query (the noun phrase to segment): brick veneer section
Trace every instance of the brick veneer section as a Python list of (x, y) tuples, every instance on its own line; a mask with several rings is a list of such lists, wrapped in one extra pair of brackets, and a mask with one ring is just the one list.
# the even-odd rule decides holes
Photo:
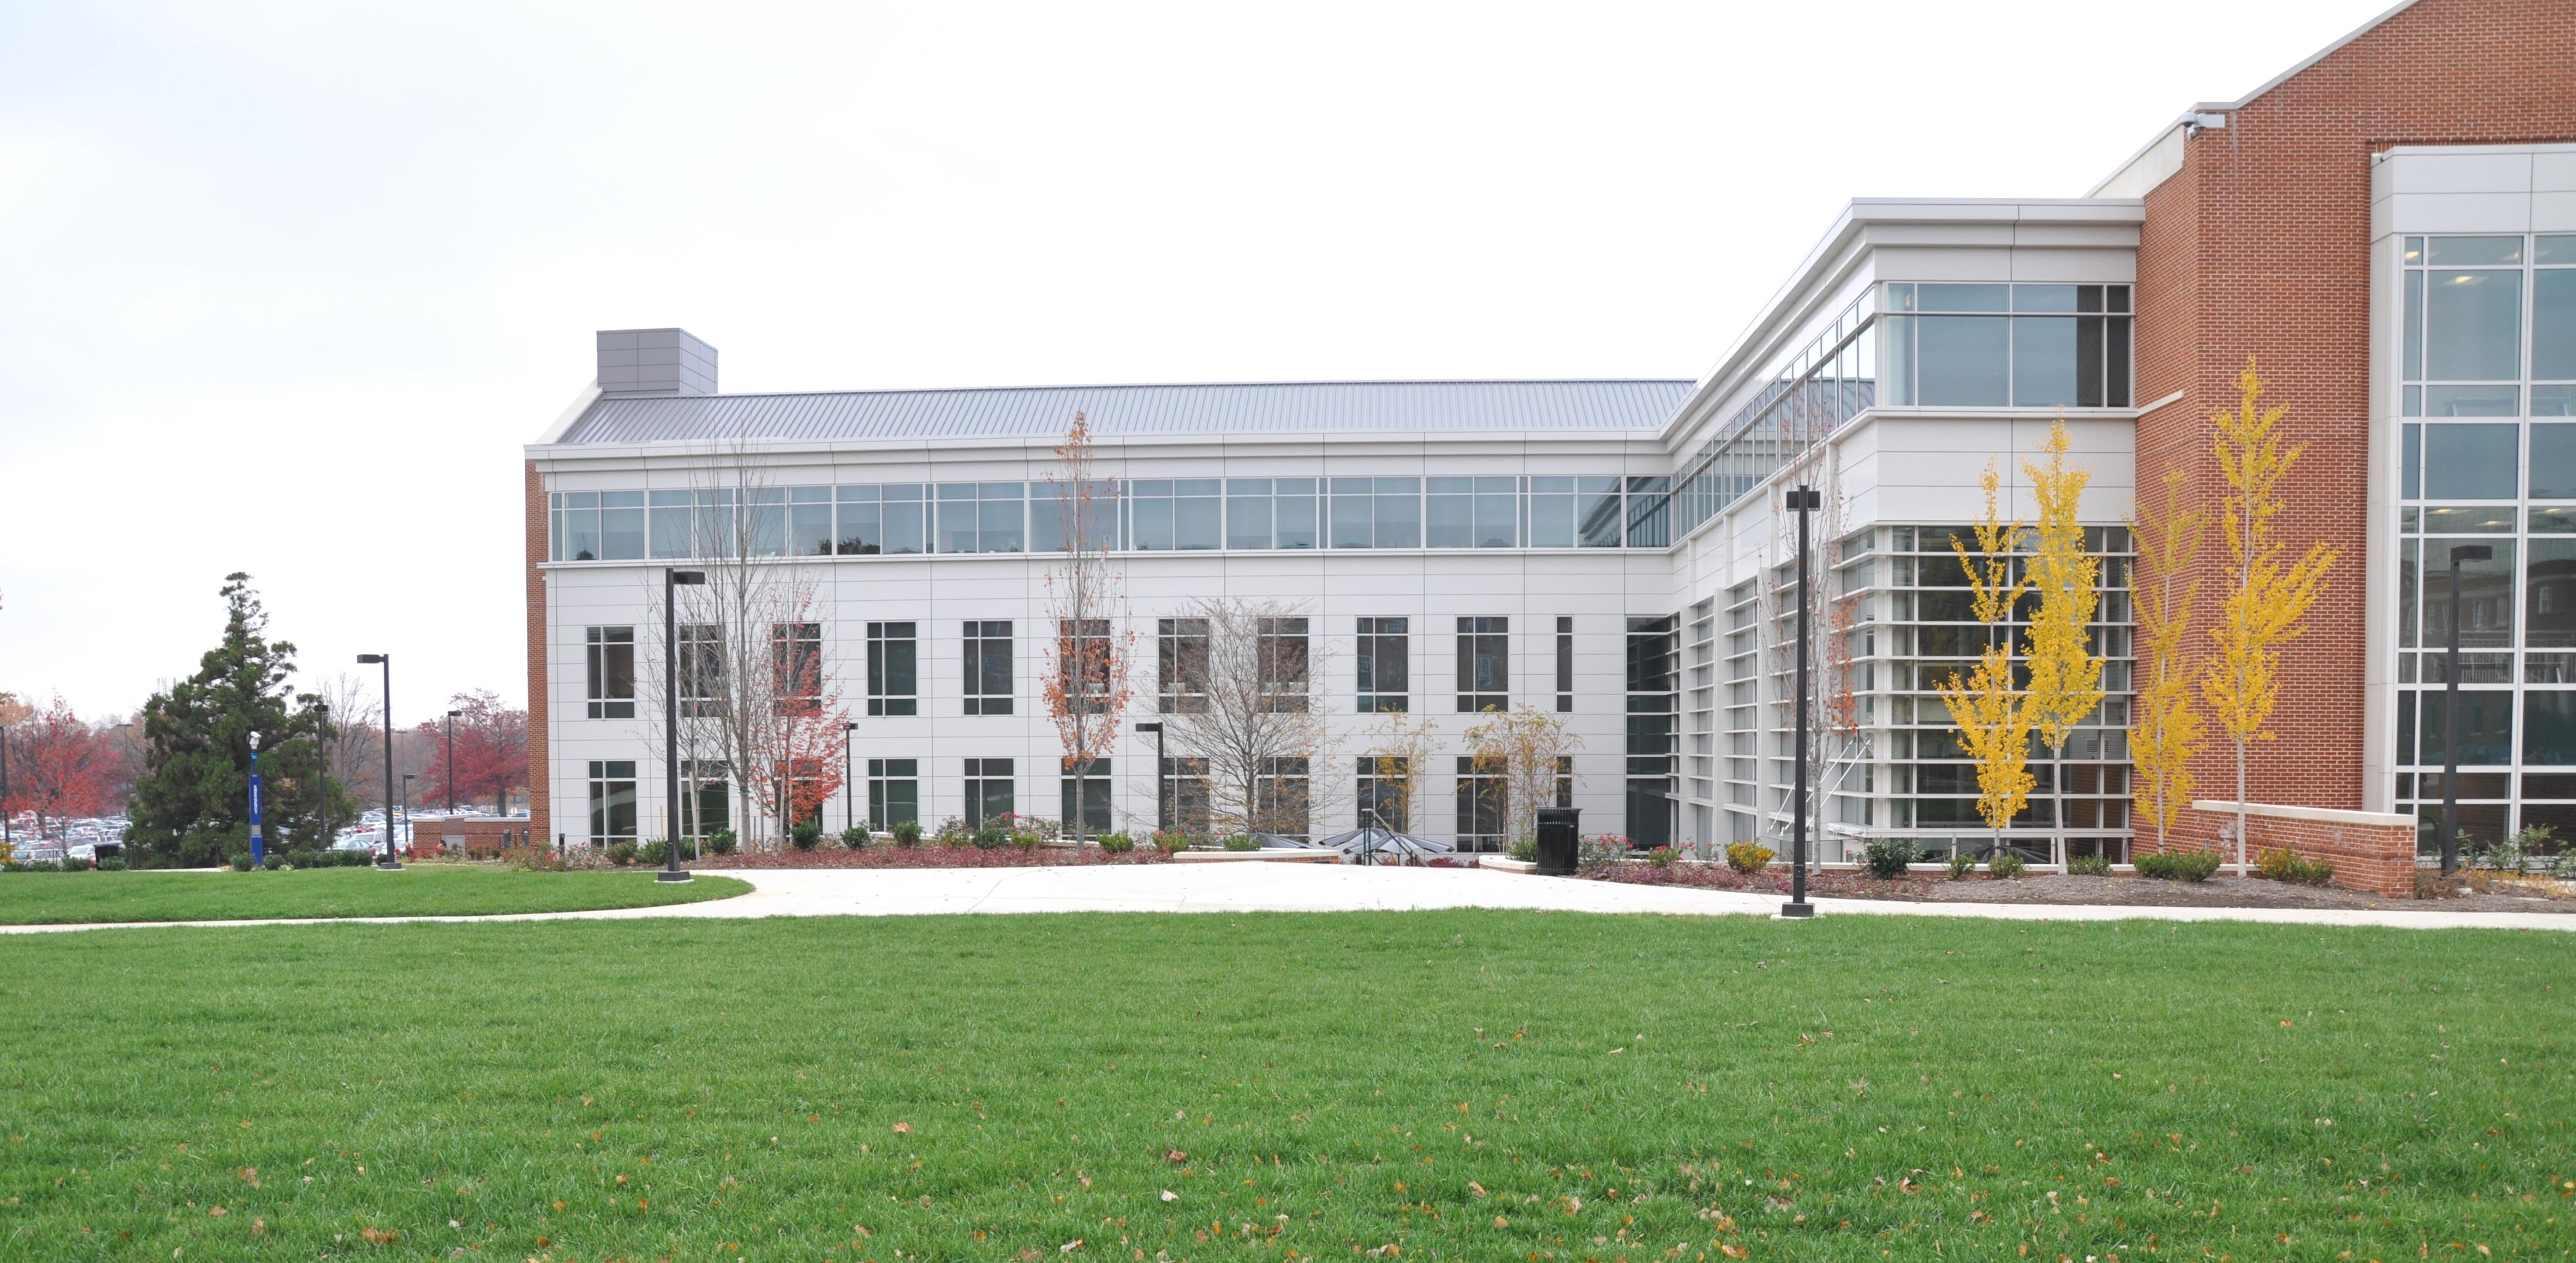
[[(2416, 872), (2416, 825), (2411, 817), (2353, 812), (2321, 812), (2317, 815), (2358, 817), (2354, 819), (2318, 819), (2282, 814), (2285, 809), (2254, 803), (2248, 807), (2249, 864), (2268, 851), (2286, 849), (2301, 859), (2329, 861), (2334, 867), (2331, 885), (2391, 898), (2412, 899)], [(2196, 801), (2183, 815), (2185, 824), (2196, 825), (2214, 838), (2222, 827), (2233, 829), (2234, 804)]]
[[(2286, 657), (2285, 700), (2272, 721), (2279, 739), (2254, 747), (2247, 799), (2346, 810), (2364, 806), (2365, 582), (2375, 570), (2365, 552), (2368, 471), (2370, 154), (2396, 145), (2566, 141), (2576, 137), (2576, 0), (2420, 0), (2188, 141), (2182, 168), (2147, 195), (2138, 261), (2136, 398), (2150, 402), (2180, 390), (2182, 399), (2141, 417), (2136, 432), (2140, 499), (2159, 498), (2166, 471), (2180, 469), (2194, 498), (2214, 507), (2225, 491), (2212, 454), (2208, 414), (2236, 402), (2235, 378), (2249, 355), (2258, 358), (2271, 402), (2288, 404), (2287, 436), (2307, 446), (2280, 520), (2296, 551), (2321, 538), (2342, 554), (2304, 636)], [(2235, 795), (2233, 749), (2216, 738), (2194, 768), (2201, 791)], [(2224, 593), (2224, 550), (2214, 536), (2200, 566), (2204, 625)], [(2184, 846), (2213, 843), (2215, 818), (2186, 812)]]
[(528, 757), (529, 817), (543, 839), (551, 829), (550, 798), (550, 749), (546, 573), (542, 566), (549, 559), (550, 521), (545, 484), (533, 460), (525, 463), (526, 557), (526, 663), (528, 675)]

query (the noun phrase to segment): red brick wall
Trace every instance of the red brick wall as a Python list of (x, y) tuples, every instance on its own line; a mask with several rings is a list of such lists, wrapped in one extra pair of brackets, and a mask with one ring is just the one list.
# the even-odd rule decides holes
[[(2148, 195), (2139, 253), (2137, 398), (2147, 403), (2179, 390), (2185, 397), (2139, 420), (2137, 446), (2140, 498), (2159, 497), (2166, 470), (2182, 470), (2196, 499), (2215, 507), (2224, 492), (2211, 452), (2210, 412), (2236, 402), (2235, 378), (2250, 355), (2258, 359), (2271, 401), (2291, 407), (2283, 429), (2306, 448), (2281, 519), (2294, 552), (2322, 539), (2342, 555), (2304, 636), (2288, 654), (2283, 703), (2272, 720), (2277, 739), (2254, 747), (2247, 799), (2345, 810), (2362, 808), (2368, 415), (2369, 155), (2397, 144), (2542, 142), (2576, 139), (2576, 0), (2422, 0), (2235, 112), (2228, 125), (2188, 140), (2183, 169)], [(2195, 766), (2201, 795), (2236, 797), (2232, 748), (2213, 730), (2211, 747)], [(2224, 591), (2224, 549), (2214, 537), (2203, 555), (2201, 617), (2204, 624)], [(2212, 838), (2210, 819), (2187, 812), (2183, 830), (2195, 847)]]
[[(2247, 818), (2250, 845), (2245, 854), (2250, 864), (2268, 851), (2286, 849), (2301, 859), (2325, 861), (2333, 865), (2332, 885), (2397, 899), (2413, 899), (2416, 870), (2416, 828), (2411, 818), (2388, 824), (2318, 821), (2254, 814)], [(2233, 813), (2204, 810), (2197, 804), (2182, 813), (2182, 826), (2214, 839), (2222, 826), (2233, 828)], [(2232, 844), (2225, 853), (2231, 863), (2235, 857)]]
[(524, 464), (526, 527), (526, 664), (528, 676), (528, 756), (529, 817), (542, 837), (551, 840), (549, 690), (547, 664), (547, 592), (544, 565), (550, 554), (550, 521), (546, 489), (534, 461)]

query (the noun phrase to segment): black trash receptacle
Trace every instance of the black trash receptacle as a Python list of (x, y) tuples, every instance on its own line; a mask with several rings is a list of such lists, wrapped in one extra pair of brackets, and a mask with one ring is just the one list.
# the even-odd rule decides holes
[(1571, 876), (1575, 873), (1577, 865), (1580, 808), (1541, 808), (1537, 813), (1537, 849), (1536, 872), (1541, 875)]

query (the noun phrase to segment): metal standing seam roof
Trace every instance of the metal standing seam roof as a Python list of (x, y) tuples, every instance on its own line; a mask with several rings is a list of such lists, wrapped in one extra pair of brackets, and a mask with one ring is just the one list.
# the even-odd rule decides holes
[(1654, 431), (1665, 425), (1695, 386), (1690, 380), (1594, 380), (1342, 382), (1045, 387), (600, 398), (564, 433), (560, 444), (636, 443), (738, 438), (784, 440), (1055, 437), (1063, 435), (1078, 410), (1088, 415), (1096, 435), (1107, 436), (1390, 431)]

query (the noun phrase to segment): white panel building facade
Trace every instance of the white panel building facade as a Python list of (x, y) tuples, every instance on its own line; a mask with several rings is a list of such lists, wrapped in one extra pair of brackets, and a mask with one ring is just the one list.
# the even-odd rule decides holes
[[(1123, 581), (1136, 722), (1159, 719), (1167, 622), (1206, 597), (1262, 602), (1300, 618), (1330, 741), (1303, 774), (1316, 837), (1359, 823), (1361, 757), (1398, 707), (1436, 733), (1409, 828), (1477, 851), (1505, 845), (1478, 811), (1462, 733), (1489, 706), (1526, 704), (1564, 719), (1580, 742), (1561, 791), (1591, 832), (1704, 848), (1785, 833), (1794, 571), (1780, 489), (1801, 481), (1821, 488), (1814, 591), (1820, 683), (1819, 812), (1829, 861), (1873, 835), (1908, 834), (1936, 855), (1976, 826), (1972, 782), (1928, 689), (1970, 651), (1950, 533), (1980, 511), (1979, 471), (2001, 463), (2007, 516), (2029, 516), (2019, 464), (2063, 415), (2094, 478), (2085, 506), (2102, 549), (2119, 555), (2131, 492), (2130, 314), (2139, 202), (1854, 202), (1751, 331), (1704, 380), (1318, 383), (740, 395), (716, 391), (716, 352), (678, 329), (601, 333), (598, 381), (530, 447), (532, 666), (545, 829), (571, 845), (666, 835), (657, 706), (662, 572), (692, 563), (709, 516), (734, 514), (761, 566), (789, 568), (813, 594), (809, 634), (850, 721), (849, 786), (821, 810), (824, 828), (1066, 811), (1062, 748), (1041, 696), (1056, 652), (1046, 575), (1062, 563), (1054, 449), (1084, 413), (1119, 517), (1111, 560)], [(2038, 815), (2015, 838), (2036, 859), (2093, 851), (2125, 856), (2125, 609), (2115, 590), (2103, 608), (2113, 696), (2066, 752), (2066, 827)], [(1128, 732), (1097, 770), (1118, 827), (1190, 824), (1186, 787), (1157, 783), (1153, 739)], [(746, 825), (742, 785), (692, 774), (680, 831), (702, 818)]]

